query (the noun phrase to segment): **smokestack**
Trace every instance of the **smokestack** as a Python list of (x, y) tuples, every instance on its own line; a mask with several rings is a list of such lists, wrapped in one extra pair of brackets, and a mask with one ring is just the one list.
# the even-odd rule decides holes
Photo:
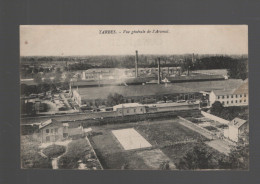
[(158, 58), (158, 84), (160, 84), (160, 58)]
[(138, 76), (138, 52), (136, 49), (135, 63), (135, 78), (139, 77)]
[(192, 55), (192, 62), (193, 64), (195, 60), (194, 57), (194, 52)]

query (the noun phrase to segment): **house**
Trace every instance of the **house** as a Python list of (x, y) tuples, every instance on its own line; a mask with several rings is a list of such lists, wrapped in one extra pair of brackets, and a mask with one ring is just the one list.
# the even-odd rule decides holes
[(59, 141), (68, 136), (68, 127), (66, 126), (64, 127), (62, 122), (57, 121), (54, 119), (50, 119), (40, 124), (39, 129), (39, 135), (42, 143), (48, 142), (52, 142)]
[(50, 119), (44, 122), (39, 125), (39, 136), (42, 143), (48, 142), (52, 142), (61, 141), (65, 139), (70, 137), (71, 138), (81, 136), (83, 133), (83, 127), (80, 125), (76, 127), (69, 127), (69, 124), (67, 123), (63, 123), (54, 119)]
[(121, 116), (127, 115), (142, 114), (146, 113), (146, 109), (144, 105), (137, 103), (124, 103), (126, 104), (121, 104), (114, 106), (113, 107), (113, 111), (117, 111), (119, 115), (123, 115)]
[(245, 82), (238, 87), (234, 89), (230, 89), (214, 90), (209, 93), (209, 106), (211, 106), (217, 101), (221, 102), (223, 106), (227, 107), (230, 106), (247, 106), (248, 104), (249, 99), (248, 92), (248, 80), (245, 81)]
[(245, 120), (238, 118), (234, 118), (228, 125), (228, 129), (225, 129), (224, 132), (224, 136), (235, 142), (238, 142), (241, 137), (242, 139), (244, 134), (249, 132), (249, 122), (246, 120)]

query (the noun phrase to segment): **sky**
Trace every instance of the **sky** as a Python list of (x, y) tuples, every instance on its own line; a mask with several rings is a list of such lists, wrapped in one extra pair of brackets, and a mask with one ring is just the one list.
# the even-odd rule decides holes
[[(148, 25), (144, 26), (140, 25), (130, 25), (126, 26), (122, 25), (76, 25), (68, 25), (64, 26), (60, 25), (20, 25), (20, 56), (66, 56), (109, 55), (134, 55), (136, 49), (141, 54), (168, 54), (172, 55), (177, 54), (187, 54), (191, 53), (200, 54), (248, 54), (248, 29), (247, 25)], [(105, 30), (114, 30), (113, 34), (101, 34)], [(160, 33), (156, 33), (156, 30), (163, 31)], [(139, 33), (132, 33), (132, 31), (139, 31)]]

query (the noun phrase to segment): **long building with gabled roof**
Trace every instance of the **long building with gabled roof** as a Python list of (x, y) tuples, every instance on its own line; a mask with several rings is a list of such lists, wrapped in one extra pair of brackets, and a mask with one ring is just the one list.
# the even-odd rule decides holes
[(221, 102), (223, 106), (247, 106), (249, 102), (249, 98), (248, 83), (248, 79), (241, 84), (241, 85), (236, 88), (232, 89), (213, 90), (209, 93), (209, 104), (210, 106), (217, 101)]

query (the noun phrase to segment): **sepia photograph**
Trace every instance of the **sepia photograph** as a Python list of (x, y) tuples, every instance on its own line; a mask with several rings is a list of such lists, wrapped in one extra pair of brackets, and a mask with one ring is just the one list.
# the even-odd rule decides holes
[(236, 170), (249, 171), (249, 116), (248, 25), (242, 25), (20, 25), (20, 157), (21, 169), (36, 169), (111, 170), (165, 170), (180, 171), (184, 170), (197, 171), (219, 170), (230, 171)]

